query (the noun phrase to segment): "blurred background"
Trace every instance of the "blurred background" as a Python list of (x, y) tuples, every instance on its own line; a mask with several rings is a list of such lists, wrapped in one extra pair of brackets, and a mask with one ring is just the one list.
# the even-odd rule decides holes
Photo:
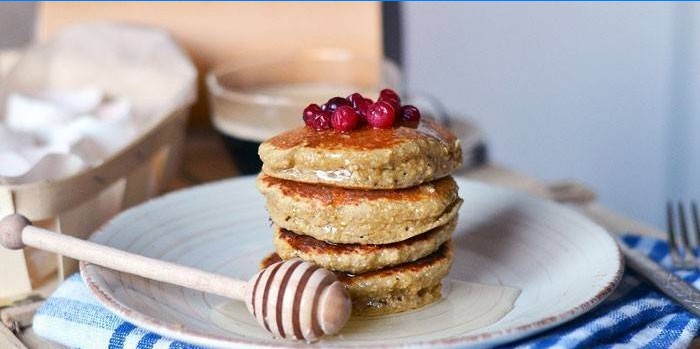
[[(452, 117), (473, 121), (482, 130), (493, 162), (547, 181), (572, 179), (586, 183), (597, 192), (602, 203), (624, 214), (662, 228), (666, 199), (700, 199), (700, 97), (700, 4), (690, 3), (409, 3), (377, 4), (383, 30), (383, 50), (385, 55), (396, 61), (403, 74), (405, 90), (429, 94), (439, 99)], [(0, 48), (24, 47), (35, 39), (35, 21), (38, 5), (33, 3), (0, 3)], [(265, 17), (251, 19), (261, 23), (260, 33), (265, 33)], [(351, 38), (336, 37), (340, 43)]]

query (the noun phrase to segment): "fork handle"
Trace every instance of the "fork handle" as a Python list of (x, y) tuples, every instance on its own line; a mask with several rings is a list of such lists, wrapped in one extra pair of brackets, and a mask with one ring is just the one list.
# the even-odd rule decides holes
[(627, 247), (624, 242), (618, 240), (618, 245), (625, 256), (627, 265), (633, 270), (646, 279), (666, 295), (683, 306), (686, 310), (700, 317), (700, 291), (690, 284), (678, 277), (647, 257)]

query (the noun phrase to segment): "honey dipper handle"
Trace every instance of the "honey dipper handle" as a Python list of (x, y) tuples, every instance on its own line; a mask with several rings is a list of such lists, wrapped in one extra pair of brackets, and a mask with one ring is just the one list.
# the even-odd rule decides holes
[(164, 282), (240, 300), (244, 300), (247, 282), (156, 259), (151, 258), (128, 252), (32, 226), (26, 218), (20, 215), (14, 214), (4, 218), (0, 223), (0, 243), (8, 249), (20, 249), (25, 245), (52, 252), (119, 271), (140, 276), (145, 278)]

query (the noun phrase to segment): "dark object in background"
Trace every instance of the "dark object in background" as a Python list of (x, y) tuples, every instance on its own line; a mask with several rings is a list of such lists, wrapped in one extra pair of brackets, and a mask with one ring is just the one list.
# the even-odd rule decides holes
[(262, 166), (262, 162), (258, 155), (258, 148), (261, 144), (257, 142), (245, 140), (221, 134), (224, 140), (226, 147), (230, 154), (236, 167), (239, 171), (241, 175), (245, 175), (256, 174), (260, 172)]
[(388, 58), (397, 63), (399, 67), (403, 68), (402, 51), (403, 53), (402, 42), (401, 8), (402, 4), (399, 2), (388, 1), (390, 2), (382, 2), (382, 17), (383, 45), (384, 55)]
[(465, 164), (465, 167), (475, 167), (485, 165), (489, 162), (488, 146), (482, 142), (475, 146), (472, 150), (472, 158), (473, 160), (471, 164)]

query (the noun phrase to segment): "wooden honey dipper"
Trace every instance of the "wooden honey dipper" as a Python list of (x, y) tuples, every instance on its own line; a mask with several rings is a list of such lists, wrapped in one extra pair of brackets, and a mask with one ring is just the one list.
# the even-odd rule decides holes
[(347, 292), (334, 273), (299, 259), (295, 259), (275, 263), (260, 271), (247, 282), (156, 259), (146, 257), (32, 226), (30, 221), (22, 215), (11, 214), (0, 221), (0, 244), (9, 249), (18, 249), (29, 246), (67, 256), (79, 260), (150, 279), (168, 283), (243, 301), (258, 323), (276, 337), (314, 342), (325, 334), (336, 334), (348, 320), (351, 310), (351, 302)]

